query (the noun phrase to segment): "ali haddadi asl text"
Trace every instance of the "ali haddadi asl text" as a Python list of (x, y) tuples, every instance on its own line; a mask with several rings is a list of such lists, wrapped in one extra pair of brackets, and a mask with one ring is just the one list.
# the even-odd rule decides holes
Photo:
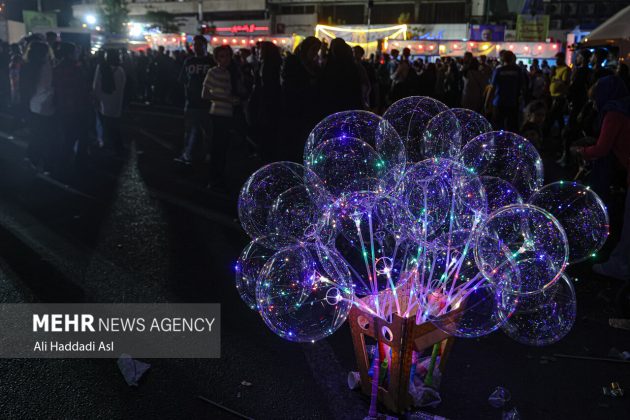
[(34, 346), (33, 351), (38, 352), (110, 352), (114, 351), (114, 342), (102, 342), (91, 341), (87, 343), (83, 343), (76, 341), (63, 342), (55, 341), (37, 341)]

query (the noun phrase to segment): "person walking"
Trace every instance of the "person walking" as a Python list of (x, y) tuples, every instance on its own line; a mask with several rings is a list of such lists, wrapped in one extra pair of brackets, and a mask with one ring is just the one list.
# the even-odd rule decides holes
[(55, 152), (56, 156), (56, 170), (63, 176), (68, 175), (72, 166), (84, 164), (88, 154), (88, 123), (91, 113), (89, 94), (89, 84), (85, 71), (76, 60), (76, 48), (74, 44), (62, 42), (58, 45), (58, 62), (53, 71), (54, 104), (60, 137), (58, 145)]
[(209, 70), (216, 65), (214, 58), (208, 54), (206, 37), (197, 34), (193, 41), (193, 56), (186, 57), (179, 75), (179, 81), (184, 87), (185, 98), (184, 113), (184, 147), (180, 155), (174, 161), (184, 164), (189, 165), (193, 162), (193, 153), (200, 141), (204, 139), (209, 152), (210, 139), (212, 127), (209, 111), (211, 104), (209, 100), (202, 98), (202, 90), (205, 77)]
[(118, 157), (122, 157), (124, 151), (121, 127), (121, 121), (126, 80), (126, 76), (124, 71), (120, 64), (119, 51), (112, 49), (106, 52), (105, 61), (97, 66), (93, 83), (93, 90), (98, 112), (102, 122), (104, 139), (105, 144), (111, 146)]
[(20, 102), (20, 85), (19, 81), (21, 68), (24, 62), (21, 49), (19, 44), (13, 43), (10, 47), (11, 54), (9, 64), (9, 77), (11, 97), (11, 107), (19, 107)]
[(213, 135), (209, 168), (209, 188), (221, 191), (226, 191), (225, 179), (226, 159), (232, 133), (235, 128), (235, 109), (241, 105), (238, 83), (243, 83), (238, 73), (238, 68), (233, 61), (233, 51), (229, 45), (222, 45), (214, 49), (214, 56), (217, 66), (211, 68), (204, 79), (202, 91), (202, 98), (211, 101), (210, 113), (213, 127)]
[(54, 140), (54, 108), (52, 58), (50, 48), (45, 42), (33, 41), (28, 44), (25, 54), (24, 63), (21, 67), (19, 79), (21, 100), (29, 111), (28, 118), (31, 134), (27, 150), (27, 161), (34, 169), (48, 173), (52, 165), (51, 157)]

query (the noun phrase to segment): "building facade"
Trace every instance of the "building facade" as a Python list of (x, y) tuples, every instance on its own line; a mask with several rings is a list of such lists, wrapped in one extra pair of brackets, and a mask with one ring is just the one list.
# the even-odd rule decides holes
[[(368, 23), (375, 25), (388, 25), (402, 23), (460, 23), (469, 22), (474, 10), (473, 3), (484, 0), (377, 0), (371, 1), (361, 0), (189, 0), (127, 0), (130, 18), (139, 17), (150, 11), (164, 11), (174, 15), (184, 32), (192, 32), (198, 28), (199, 16), (205, 24), (216, 25), (225, 22), (238, 22), (243, 25), (252, 22), (269, 27), (270, 33), (296, 33), (304, 35), (312, 34), (317, 23), (336, 25), (364, 25)], [(98, 14), (101, 0), (85, 0), (73, 7), (73, 16), (81, 21), (87, 16)]]
[[(228, 24), (237, 28), (249, 25), (267, 28), (267, 34), (293, 34), (312, 35), (316, 24), (339, 25), (390, 25), (403, 23), (421, 25), (467, 24), (491, 23), (504, 25), (509, 29), (514, 29), (517, 14), (528, 13), (545, 14), (550, 16), (549, 32), (559, 38), (578, 24), (589, 27), (595, 27), (622, 8), (630, 4), (630, 0), (595, 1), (589, 0), (127, 0), (130, 18), (139, 17), (150, 11), (163, 11), (174, 14), (183, 32), (193, 33), (199, 30), (200, 21), (208, 25), (224, 27)], [(84, 17), (98, 12), (101, 0), (83, 0), (81, 4), (73, 6), (74, 17), (80, 20)]]

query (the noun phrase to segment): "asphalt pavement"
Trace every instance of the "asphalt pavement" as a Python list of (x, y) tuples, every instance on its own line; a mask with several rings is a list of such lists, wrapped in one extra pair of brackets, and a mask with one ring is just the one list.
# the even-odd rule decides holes
[[(183, 125), (182, 112), (174, 108), (133, 105), (123, 127), (129, 147), (125, 159), (116, 159), (105, 150), (96, 150), (82, 175), (63, 180), (37, 174), (23, 164), (26, 143), (24, 129), (5, 115), (0, 117), (0, 302), (219, 302), (222, 306), (222, 355), (220, 359), (146, 359), (152, 366), (137, 388), (126, 385), (114, 360), (103, 359), (43, 360), (28, 359), (0, 360), (0, 418), (237, 418), (231, 414), (197, 398), (203, 396), (251, 418), (305, 418), (362, 419), (367, 413), (369, 399), (346, 387), (347, 372), (356, 368), (349, 330), (346, 325), (329, 338), (309, 345), (292, 344), (274, 335), (241, 301), (234, 286), (233, 264), (248, 239), (236, 221), (236, 199), (241, 184), (261, 164), (244, 143), (230, 145), (226, 193), (207, 190), (205, 166), (202, 160), (189, 167), (172, 162), (181, 148)], [(521, 346), (499, 332), (480, 339), (457, 339), (441, 384), (442, 405), (429, 411), (453, 419), (501, 419), (502, 410), (491, 407), (486, 400), (497, 385), (509, 389), (512, 396), (508, 408), (515, 407), (523, 419), (630, 419), (630, 396), (616, 399), (602, 395), (602, 387), (615, 381), (630, 389), (630, 364), (557, 358), (554, 354), (606, 357), (611, 348), (630, 351), (630, 332), (608, 327), (615, 293), (623, 284), (593, 275), (587, 262), (570, 267), (570, 274), (577, 277), (578, 318), (572, 331), (560, 343), (540, 348)], [(611, 206), (613, 239), (618, 232), (619, 206)], [(547, 177), (551, 180), (566, 175), (547, 163)]]

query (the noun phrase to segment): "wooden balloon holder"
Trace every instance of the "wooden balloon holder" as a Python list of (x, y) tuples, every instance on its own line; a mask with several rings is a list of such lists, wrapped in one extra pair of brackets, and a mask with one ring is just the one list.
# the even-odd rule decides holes
[[(431, 355), (431, 350), (435, 344), (440, 344), (439, 360), (436, 365), (440, 372), (444, 371), (448, 355), (454, 341), (453, 337), (437, 328), (432, 324), (428, 322), (416, 325), (415, 320), (415, 312), (404, 318), (394, 311), (390, 322), (361, 310), (356, 305), (351, 309), (348, 319), (350, 325), (353, 343), (360, 376), (361, 392), (370, 397), (372, 393), (372, 380), (368, 372), (371, 366), (366, 343), (366, 337), (370, 337), (376, 344), (376, 351), (379, 351), (379, 342), (391, 348), (391, 361), (388, 367), (389, 379), (387, 386), (379, 385), (378, 392), (378, 401), (391, 411), (398, 413), (404, 412), (413, 406), (413, 399), (409, 391), (414, 351), (419, 355), (425, 354), (427, 350)], [(401, 301), (401, 313), (406, 310), (407, 301)], [(404, 295), (406, 291), (400, 290), (400, 295)]]

